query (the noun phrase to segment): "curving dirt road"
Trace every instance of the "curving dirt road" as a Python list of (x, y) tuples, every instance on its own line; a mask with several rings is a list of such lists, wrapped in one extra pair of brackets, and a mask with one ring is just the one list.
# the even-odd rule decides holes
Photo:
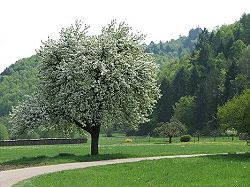
[(84, 162), (71, 163), (55, 165), (42, 166), (25, 168), (12, 170), (2, 171), (0, 173), (0, 187), (10, 187), (15, 184), (23, 180), (28, 179), (35, 176), (66, 170), (82, 168), (105, 165), (124, 163), (135, 162), (147, 160), (169, 159), (174, 158), (182, 158), (197, 157), (215, 155), (224, 155), (228, 153), (218, 153), (216, 154), (201, 154), (185, 155), (163, 156), (148, 157), (142, 158), (130, 158), (124, 159), (104, 160), (100, 161)]

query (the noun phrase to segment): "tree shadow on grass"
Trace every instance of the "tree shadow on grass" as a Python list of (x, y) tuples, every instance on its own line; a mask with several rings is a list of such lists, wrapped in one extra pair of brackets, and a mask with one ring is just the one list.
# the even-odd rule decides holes
[(96, 161), (103, 160), (118, 159), (131, 157), (133, 155), (125, 154), (103, 154), (91, 156), (92, 155), (77, 155), (69, 153), (59, 153), (58, 155), (54, 156), (49, 156), (41, 155), (33, 157), (23, 157), (19, 159), (7, 161), (0, 164), (0, 171), (12, 169), (22, 168), (26, 167), (41, 166), (46, 165), (61, 164), (65, 163), (82, 162)]
[(239, 153), (241, 154), (234, 153), (230, 153), (226, 155), (213, 155), (206, 157), (213, 160), (220, 160), (232, 162), (250, 162), (250, 153)]

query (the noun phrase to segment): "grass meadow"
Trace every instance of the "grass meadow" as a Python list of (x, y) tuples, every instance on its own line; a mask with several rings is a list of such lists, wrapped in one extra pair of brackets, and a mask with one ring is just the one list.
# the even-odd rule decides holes
[[(250, 148), (245, 141), (241, 141), (236, 138), (232, 139), (227, 137), (202, 137), (198, 143), (196, 138), (192, 138), (191, 142), (181, 143), (178, 138), (173, 138), (173, 143), (169, 144), (166, 138), (132, 137), (126, 137), (121, 134), (115, 134), (115, 137), (110, 137), (100, 136), (99, 156), (89, 156), (90, 147), (90, 143), (74, 145), (47, 145), (4, 147), (0, 147), (0, 170), (5, 170), (17, 168), (44, 165), (101, 160), (108, 159), (170, 155), (205, 153), (231, 153), (227, 155), (186, 158), (166, 159), (151, 161), (144, 161), (136, 163), (132, 163), (94, 167), (82, 169), (64, 171), (35, 177), (17, 184), (16, 186), (29, 187), (48, 187), (89, 186), (249, 186), (250, 180)], [(126, 143), (127, 138), (132, 139), (132, 143)], [(237, 152), (246, 152), (243, 154), (234, 154)]]
[(193, 140), (187, 143), (180, 143), (178, 138), (174, 138), (174, 143), (170, 144), (166, 143), (166, 138), (155, 138), (141, 137), (129, 137), (134, 141), (131, 143), (126, 143), (125, 140), (127, 137), (118, 134), (114, 137), (107, 137), (101, 136), (99, 149), (100, 155), (96, 156), (89, 156), (89, 141), (87, 144), (69, 145), (48, 145), (26, 146), (4, 147), (0, 147), (0, 170), (5, 170), (17, 168), (44, 165), (59, 164), (64, 163), (77, 162), (92, 161), (108, 159), (126, 158), (133, 157), (141, 157), (165, 155), (193, 154), (198, 153), (225, 153), (246, 152), (250, 152), (250, 147), (246, 145), (245, 141), (240, 141), (236, 139), (232, 141), (226, 137), (222, 137), (214, 139), (215, 138), (201, 138), (199, 142)]
[(73, 186), (77, 187), (86, 186), (137, 186), (137, 187), (144, 186), (179, 186), (221, 186), (248, 187), (250, 180), (250, 154), (245, 154), (237, 155), (233, 154), (231, 155), (209, 156), (204, 157), (190, 158), (166, 159), (151, 161), (144, 161), (136, 163), (121, 164), (95, 167), (82, 169), (71, 170), (39, 176), (20, 183), (16, 186), (23, 187), (42, 187), (46, 186), (51, 187), (64, 187)]

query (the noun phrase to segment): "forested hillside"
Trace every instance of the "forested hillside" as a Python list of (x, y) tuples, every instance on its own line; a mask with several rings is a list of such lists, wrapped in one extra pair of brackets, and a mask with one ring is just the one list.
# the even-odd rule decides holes
[(36, 78), (37, 73), (37, 69), (39, 62), (38, 58), (35, 55), (28, 58), (24, 58), (18, 61), (7, 68), (0, 74), (0, 116), (7, 115), (13, 106), (14, 106), (19, 102), (17, 101), (22, 101), (25, 96), (25, 95), (29, 95), (31, 93), (36, 89), (37, 77)]
[[(126, 133), (142, 135), (154, 134), (154, 130), (160, 122), (166, 122), (173, 118), (178, 119), (187, 126), (189, 133), (215, 134), (219, 133), (219, 124), (217, 118), (217, 108), (235, 96), (240, 94), (250, 86), (250, 14), (244, 14), (239, 21), (229, 25), (224, 25), (210, 32), (206, 29), (202, 29), (198, 28), (190, 30), (187, 37), (183, 36), (175, 40), (157, 43), (151, 42), (146, 48), (146, 52), (153, 53), (160, 67), (159, 82), (162, 96), (158, 102), (151, 117), (151, 121), (145, 124), (141, 124), (137, 130), (131, 129), (126, 129)], [(35, 91), (37, 80), (37, 70), (39, 63), (37, 56), (31, 56), (33, 57), (21, 59), (1, 73), (0, 78), (0, 116), (4, 116), (8, 114), (12, 106), (23, 100), (25, 96)]]
[(246, 89), (250, 87), (250, 14), (244, 14), (240, 20), (230, 25), (224, 25), (209, 33), (207, 29), (203, 29), (195, 46), (195, 48), (191, 53), (171, 62), (166, 62), (161, 71), (160, 80), (162, 97), (158, 102), (151, 121), (145, 125), (141, 125), (137, 133), (142, 134), (152, 133), (155, 125), (161, 122), (168, 121), (172, 118), (177, 118), (188, 127), (189, 133), (219, 134), (219, 126), (216, 114), (218, 107), (222, 105), (227, 101), (240, 94)]

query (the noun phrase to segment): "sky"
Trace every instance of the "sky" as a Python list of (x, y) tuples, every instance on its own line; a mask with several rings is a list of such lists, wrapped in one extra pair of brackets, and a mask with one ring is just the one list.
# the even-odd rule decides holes
[(198, 26), (207, 28), (211, 30), (217, 26), (225, 24), (230, 24), (240, 19), (243, 13), (250, 13), (250, 0), (21, 0), (4, 0), (0, 2), (0, 72), (19, 59), (35, 54), (35, 50), (40, 47), (41, 41), (45, 41), (48, 37), (56, 38), (61, 28), (66, 27), (75, 22), (76, 19), (80, 19), (90, 26), (89, 34), (98, 34), (102, 26), (106, 26), (112, 19), (117, 19), (117, 21), (126, 21), (133, 29), (147, 35), (146, 42), (155, 41), (165, 41), (178, 38), (181, 35), (187, 35), (189, 30)]

